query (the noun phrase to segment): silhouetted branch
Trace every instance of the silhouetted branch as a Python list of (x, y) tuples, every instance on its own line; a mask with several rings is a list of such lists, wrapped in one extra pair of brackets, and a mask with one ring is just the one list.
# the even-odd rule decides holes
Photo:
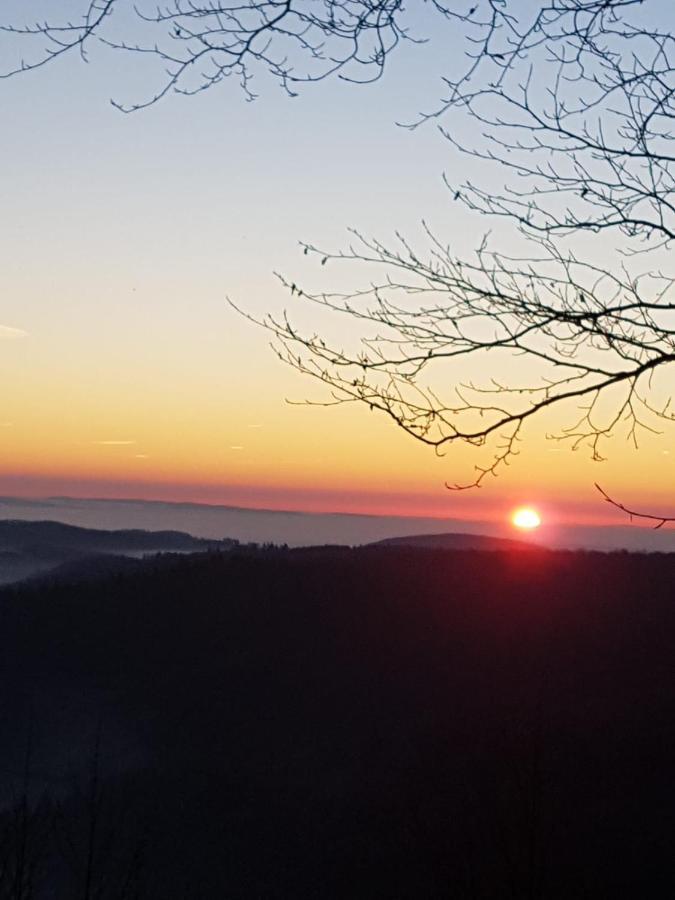
[(467, 38), (475, 45), (471, 64), (455, 78), (447, 77), (448, 97), (425, 120), (457, 113), (472, 118), (477, 125), (468, 144), (458, 130), (443, 124), (442, 133), (457, 148), (475, 158), (498, 164), (513, 176), (503, 191), (492, 191), (469, 181), (455, 189), (468, 206), (483, 213), (512, 218), (527, 231), (549, 235), (618, 229), (628, 238), (648, 242), (669, 242), (675, 234), (675, 195), (672, 172), (675, 155), (671, 125), (675, 111), (675, 35), (664, 6), (639, 0), (612, 2), (589, 0), (563, 0), (547, 6), (533, 5), (531, 15), (516, 9), (515, 4), (488, 4), (494, 9)]
[[(544, 151), (551, 134), (577, 144), (582, 151), (611, 150), (619, 166), (626, 157), (647, 158), (657, 169), (670, 133), (662, 128), (671, 108), (669, 55), (672, 38), (668, 28), (641, 28), (643, 0), (560, 0), (543, 8), (536, 4), (528, 11), (513, 0), (478, 0), (469, 8), (436, 0), (404, 6), (401, 0), (167, 0), (164, 4), (142, 0), (132, 6), (119, 0), (80, 0), (71, 5), (67, 14), (44, 16), (38, 1), (24, 3), (23, 21), (5, 21), (0, 27), (19, 59), (0, 70), (3, 78), (38, 68), (74, 51), (85, 59), (94, 42), (157, 61), (155, 85), (144, 89), (145, 98), (116, 106), (129, 112), (152, 104), (172, 92), (194, 95), (234, 77), (250, 100), (255, 96), (251, 83), (257, 72), (267, 72), (292, 96), (302, 82), (319, 81), (334, 75), (354, 83), (379, 80), (389, 57), (404, 39), (423, 44), (443, 20), (452, 22), (455, 35), (464, 40), (466, 55), (452, 54), (461, 67), (447, 74), (448, 97), (421, 119), (443, 115), (458, 106), (490, 124), (528, 130), (536, 148)], [(603, 133), (577, 124), (586, 109), (600, 110), (606, 101), (616, 106), (628, 101), (640, 120), (630, 136), (614, 130), (608, 144)], [(541, 99), (522, 67), (540, 59), (559, 67), (557, 86), (561, 91), (542, 112)], [(565, 90), (572, 84), (592, 81), (594, 93), (575, 105), (567, 104)], [(484, 100), (502, 103), (514, 122), (503, 121), (501, 112), (484, 113)], [(616, 53), (613, 43), (631, 41), (631, 52), (627, 60)], [(628, 24), (626, 17), (633, 9), (642, 13), (637, 24)]]
[[(172, 0), (161, 5), (142, 1), (129, 10), (118, 0), (95, 0), (81, 4), (82, 13), (67, 20), (55, 19), (30, 25), (10, 23), (0, 26), (5, 33), (28, 44), (31, 54), (3, 73), (5, 77), (42, 66), (75, 49), (85, 54), (87, 45), (94, 39), (112, 48), (150, 57), (160, 63), (160, 85), (147, 91), (145, 99), (126, 104), (114, 104), (128, 112), (150, 106), (169, 93), (194, 94), (208, 89), (234, 76), (249, 99), (253, 99), (252, 79), (257, 71), (269, 72), (289, 95), (295, 95), (298, 83), (322, 80), (335, 74), (348, 81), (371, 82), (381, 77), (388, 56), (403, 39), (415, 40), (403, 21), (402, 0), (328, 0), (320, 3), (310, 0), (230, 0), (203, 3), (198, 0)], [(430, 5), (443, 16), (448, 14), (437, 0)]]
[[(478, 3), (461, 21), (469, 51), (455, 76), (446, 77), (447, 98), (411, 126), (443, 117), (442, 132), (455, 148), (509, 176), (503, 189), (470, 182), (446, 185), (472, 211), (511, 220), (538, 248), (530, 258), (518, 259), (479, 247), (474, 258), (459, 258), (427, 228), (428, 247), (420, 255), (400, 233), (394, 247), (355, 233), (355, 244), (335, 255), (307, 245), (304, 252), (320, 254), (322, 263), (347, 260), (376, 268), (376, 275), (364, 289), (348, 292), (312, 292), (282, 278), (289, 292), (359, 325), (357, 345), (347, 349), (316, 334), (301, 334), (286, 314), (261, 321), (274, 334), (279, 358), (330, 387), (328, 403), (361, 402), (389, 416), (406, 433), (438, 450), (459, 443), (492, 448), (491, 460), (467, 483), (447, 485), (455, 489), (478, 485), (505, 466), (515, 454), (525, 424), (550, 408), (578, 406), (577, 420), (551, 437), (589, 448), (593, 460), (602, 460), (604, 442), (622, 428), (636, 447), (639, 436), (673, 420), (670, 398), (663, 400), (653, 378), (675, 360), (675, 282), (652, 262), (641, 271), (635, 253), (666, 248), (675, 234), (675, 146), (671, 129), (675, 111), (675, 38), (663, 6), (638, 0), (561, 0), (553, 5), (524, 7), (508, 2)], [(593, 246), (593, 236), (613, 232), (621, 237), (619, 264), (609, 262), (606, 245)], [(489, 376), (529, 361), (524, 383)], [(566, 247), (563, 237), (583, 234), (583, 255)], [(462, 117), (462, 127), (453, 127), (452, 116)]]
[[(455, 489), (477, 485), (508, 463), (515, 454), (524, 425), (549, 408), (582, 404), (582, 414), (553, 438), (569, 441), (574, 448), (589, 446), (593, 460), (602, 459), (602, 444), (622, 426), (635, 444), (641, 432), (654, 431), (657, 421), (673, 422), (669, 401), (657, 406), (649, 391), (653, 374), (675, 360), (674, 298), (670, 280), (653, 274), (632, 278), (563, 256), (550, 241), (539, 244), (545, 252), (537, 259), (514, 259), (480, 248), (472, 261), (458, 259), (427, 229), (429, 248), (425, 259), (400, 235), (394, 247), (357, 235), (348, 250), (333, 256), (308, 245), (305, 252), (320, 255), (322, 264), (344, 262), (366, 264), (378, 273), (364, 289), (347, 293), (313, 293), (281, 279), (291, 295), (360, 324), (361, 336), (354, 347), (344, 348), (317, 334), (300, 334), (286, 314), (254, 320), (274, 334), (277, 357), (303, 374), (311, 376), (331, 388), (326, 405), (357, 401), (383, 413), (413, 438), (440, 451), (459, 442), (482, 448), (490, 441), (494, 458), (469, 483), (447, 485)], [(526, 384), (504, 383), (491, 376), (469, 379), (466, 371), (495, 372), (518, 359), (530, 360), (538, 375)], [(445, 399), (438, 395), (438, 383), (447, 385)], [(610, 410), (599, 402), (608, 396), (614, 401)]]
[(35, 51), (30, 58), (20, 58), (18, 64), (0, 70), (0, 78), (6, 78), (42, 67), (71, 52), (77, 52), (86, 62), (88, 45), (98, 38), (106, 19), (114, 9), (116, 0), (92, 0), (84, 4), (80, 18), (64, 19), (57, 22), (38, 21), (32, 24), (0, 24), (0, 32), (13, 37), (31, 41)]
[(675, 516), (661, 516), (650, 513), (640, 512), (629, 508), (622, 503), (612, 499), (596, 482), (595, 486), (606, 502), (625, 513), (632, 519), (637, 518), (658, 522), (653, 529), (658, 530), (668, 523), (675, 522)]

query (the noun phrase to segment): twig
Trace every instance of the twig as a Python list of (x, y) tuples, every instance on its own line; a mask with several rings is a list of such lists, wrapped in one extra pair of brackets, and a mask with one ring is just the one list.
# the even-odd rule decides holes
[(675, 522), (675, 516), (661, 516), (649, 513), (636, 511), (629, 508), (623, 504), (613, 499), (595, 482), (595, 486), (606, 502), (618, 509), (629, 515), (630, 519), (637, 518), (655, 521), (658, 523), (654, 526), (654, 530), (658, 530), (668, 523)]

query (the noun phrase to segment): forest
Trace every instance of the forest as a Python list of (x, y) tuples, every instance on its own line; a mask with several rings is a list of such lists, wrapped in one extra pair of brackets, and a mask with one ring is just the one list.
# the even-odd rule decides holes
[(14, 900), (143, 898), (406, 897), (493, 898), (672, 897), (675, 887), (673, 852), (675, 701), (672, 642), (675, 625), (673, 554), (567, 552), (517, 547), (485, 551), (383, 545), (358, 548), (254, 548), (152, 558), (135, 570), (82, 581), (64, 577), (5, 588), (0, 595), (0, 702), (5, 726), (0, 758), (0, 896)]

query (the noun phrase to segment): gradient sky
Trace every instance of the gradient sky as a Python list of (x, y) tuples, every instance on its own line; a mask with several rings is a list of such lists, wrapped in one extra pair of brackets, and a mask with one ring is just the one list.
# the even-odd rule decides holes
[[(307, 87), (293, 100), (262, 79), (260, 100), (247, 104), (234, 83), (190, 99), (172, 97), (144, 112), (124, 116), (107, 103), (110, 96), (136, 100), (144, 73), (119, 54), (101, 53), (87, 66), (74, 57), (32, 74), (0, 83), (0, 104), (5, 129), (0, 147), (2, 290), (0, 306), (0, 492), (8, 494), (155, 498), (285, 508), (491, 518), (520, 501), (539, 503), (554, 517), (567, 521), (622, 520), (595, 495), (594, 480), (630, 504), (675, 509), (674, 431), (644, 441), (636, 453), (621, 435), (609, 446), (610, 460), (602, 465), (543, 438), (560, 420), (535, 421), (510, 469), (476, 493), (450, 494), (442, 484), (470, 476), (475, 452), (460, 447), (439, 458), (363, 408), (319, 409), (286, 405), (285, 400), (321, 396), (317, 389), (278, 362), (269, 350), (267, 336), (237, 316), (226, 303), (227, 296), (254, 314), (280, 310), (289, 300), (272, 274), (276, 270), (316, 287), (332, 287), (332, 272), (303, 257), (298, 240), (339, 249), (349, 225), (386, 239), (396, 227), (415, 237), (423, 217), (460, 252), (471, 252), (489, 224), (459, 209), (442, 186), (441, 174), (467, 168), (431, 126), (413, 132), (397, 127), (440, 94), (443, 54), (409, 46), (395, 57), (384, 81), (366, 87), (334, 82)], [(436, 37), (436, 46), (453, 48), (448, 33)]]

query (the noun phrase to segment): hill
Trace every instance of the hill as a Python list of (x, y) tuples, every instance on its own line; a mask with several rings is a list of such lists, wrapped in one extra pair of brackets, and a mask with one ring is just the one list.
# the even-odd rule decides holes
[[(675, 894), (672, 829), (675, 717), (673, 555), (443, 550), (400, 547), (247, 550), (150, 561), (140, 570), (92, 581), (0, 591), (0, 707), (7, 724), (0, 747), (3, 796), (20, 798), (26, 768), (36, 804), (28, 838), (35, 851), (34, 900), (65, 900), (82, 894), (77, 879), (90, 850), (92, 814), (101, 833), (93, 879), (102, 897), (294, 898), (470, 898), (669, 897)], [(0, 848), (12, 847), (22, 806), (0, 810)], [(139, 881), (136, 893), (120, 891), (133, 872)]]
[(514, 551), (531, 550), (537, 546), (527, 542), (478, 534), (458, 533), (440, 533), (434, 534), (413, 535), (390, 538), (376, 542), (370, 546), (387, 547), (414, 547), (422, 549), (505, 551), (510, 550)]
[(138, 557), (154, 553), (183, 553), (230, 549), (238, 543), (229, 539), (217, 540), (197, 538), (180, 531), (110, 530), (84, 528), (52, 521), (0, 520), (0, 583), (10, 583), (62, 569), (74, 575), (79, 566), (84, 572), (91, 573), (103, 556)]

